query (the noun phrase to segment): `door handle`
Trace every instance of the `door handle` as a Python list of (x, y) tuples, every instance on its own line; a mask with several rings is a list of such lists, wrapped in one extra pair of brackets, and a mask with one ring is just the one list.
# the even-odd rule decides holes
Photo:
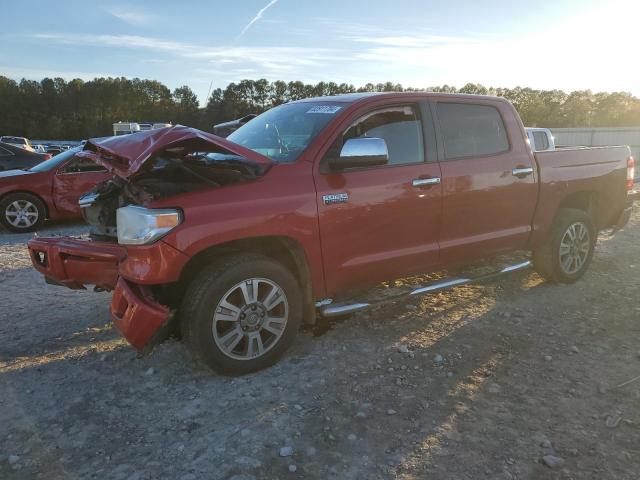
[(439, 177), (434, 177), (432, 178), (421, 178), (413, 179), (412, 182), (412, 186), (417, 188), (421, 187), (437, 185), (441, 183), (441, 178)]
[(533, 173), (533, 168), (531, 167), (518, 167), (512, 169), (512, 175), (515, 176), (519, 178), (523, 178)]

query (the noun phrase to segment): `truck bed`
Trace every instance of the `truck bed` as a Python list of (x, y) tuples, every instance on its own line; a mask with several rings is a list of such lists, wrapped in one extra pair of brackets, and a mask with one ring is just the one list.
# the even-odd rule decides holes
[(553, 151), (539, 152), (534, 154), (537, 163), (539, 183), (539, 199), (534, 220), (535, 237), (541, 238), (552, 224), (553, 216), (558, 208), (575, 206), (572, 202), (588, 202), (594, 208), (594, 218), (599, 229), (615, 226), (619, 217), (628, 205), (628, 197), (626, 187), (627, 160), (632, 155), (628, 146), (612, 146), (610, 147), (586, 147), (566, 148)]

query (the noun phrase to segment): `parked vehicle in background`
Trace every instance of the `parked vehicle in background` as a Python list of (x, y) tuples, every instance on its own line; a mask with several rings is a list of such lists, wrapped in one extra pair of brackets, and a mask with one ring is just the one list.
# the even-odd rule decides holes
[(213, 133), (218, 136), (225, 138), (239, 128), (257, 116), (256, 114), (250, 114), (235, 120), (214, 125), (213, 128)]
[(126, 135), (139, 132), (141, 127), (136, 123), (132, 122), (118, 122), (113, 124), (113, 132), (114, 136)]
[[(114, 178), (95, 187), (80, 199), (85, 219), (91, 226), (91, 242), (69, 238), (36, 238), (28, 242), (32, 263), (51, 281), (76, 289), (89, 285), (112, 291), (111, 314), (115, 325), (134, 346), (144, 352), (163, 339), (177, 321), (185, 341), (198, 359), (223, 374), (243, 374), (274, 364), (292, 342), (302, 321), (314, 322), (317, 313), (328, 318), (373, 306), (360, 292), (383, 281), (454, 267), (506, 252), (531, 250), (535, 268), (551, 281), (569, 283), (579, 280), (590, 265), (598, 230), (623, 227), (629, 219), (631, 206), (628, 194), (634, 166), (628, 146), (532, 153), (517, 111), (506, 100), (493, 97), (410, 92), (312, 98), (281, 105), (258, 116), (226, 138), (181, 126), (119, 138), (89, 140), (79, 155), (113, 171)], [(464, 277), (443, 279), (406, 293), (417, 295), (472, 281)], [(498, 274), (530, 266), (529, 261), (496, 268)]]
[(106, 169), (85, 158), (75, 157), (81, 147), (76, 147), (55, 156), (28, 169), (20, 170), (7, 170), (0, 173), (0, 223), (9, 230), (15, 232), (26, 232), (39, 228), (45, 219), (56, 220), (80, 216), (79, 197), (83, 193), (111, 177)]
[(45, 147), (45, 151), (50, 154), (52, 155), (56, 155), (66, 150), (62, 146), (58, 145), (46, 145)]
[(0, 171), (7, 170), (30, 168), (52, 157), (50, 154), (42, 154), (30, 151), (14, 145), (5, 143), (0, 143)]
[(534, 152), (550, 151), (555, 150), (555, 141), (551, 130), (544, 128), (539, 128), (527, 127), (525, 130), (531, 146)]
[(34, 151), (41, 154), (47, 153), (44, 145), (38, 144), (37, 145), (33, 145)]
[(135, 122), (118, 122), (113, 124), (113, 132), (114, 136), (126, 135), (128, 134), (137, 133), (141, 131), (145, 131), (163, 128), (168, 127), (173, 125), (170, 123), (163, 123), (159, 122), (153, 123), (145, 122), (141, 123)]
[(28, 139), (24, 137), (10, 136), (0, 136), (0, 143), (4, 143), (16, 146), (28, 151), (34, 152), (35, 151), (33, 147)]

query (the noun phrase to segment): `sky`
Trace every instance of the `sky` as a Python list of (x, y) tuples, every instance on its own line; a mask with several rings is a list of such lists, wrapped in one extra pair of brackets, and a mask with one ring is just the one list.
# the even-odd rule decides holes
[(80, 78), (86, 80), (99, 76), (157, 79), (172, 89), (182, 85), (191, 86), (203, 105), (210, 90), (244, 78), (308, 82), (329, 81), (359, 85), (389, 81), (418, 88), (447, 84), (460, 87), (469, 82), (498, 87), (526, 86), (541, 89), (628, 91), (640, 97), (640, 0), (543, 0), (524, 2), (501, 0), (450, 0), (446, 2), (427, 0), (327, 0), (155, 1), (1, 0), (3, 27), (0, 33), (0, 75), (41, 80), (45, 77)]

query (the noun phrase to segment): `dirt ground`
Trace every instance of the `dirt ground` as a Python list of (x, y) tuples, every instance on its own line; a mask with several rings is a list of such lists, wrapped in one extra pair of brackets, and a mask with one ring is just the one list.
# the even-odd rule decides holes
[[(273, 368), (241, 378), (222, 378), (193, 364), (180, 341), (172, 340), (140, 359), (109, 324), (109, 294), (69, 290), (47, 285), (31, 267), (24, 244), (29, 236), (0, 233), (0, 479), (40, 479), (322, 479), (640, 479), (640, 379), (622, 385), (640, 374), (640, 213), (637, 209), (629, 226), (612, 238), (600, 237), (592, 268), (583, 280), (571, 286), (550, 285), (531, 271), (418, 299), (390, 305), (301, 333), (293, 349)], [(83, 232), (81, 225), (52, 226), (40, 234)]]

